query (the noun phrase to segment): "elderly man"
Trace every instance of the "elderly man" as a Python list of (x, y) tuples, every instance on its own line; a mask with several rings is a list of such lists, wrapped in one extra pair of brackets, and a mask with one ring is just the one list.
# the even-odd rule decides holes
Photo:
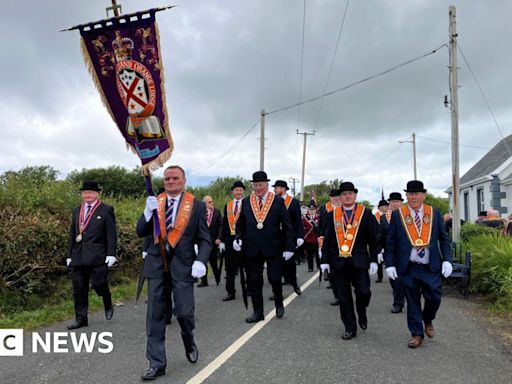
[(264, 320), (264, 313), (262, 289), (263, 285), (263, 267), (266, 262), (267, 276), (272, 288), (275, 299), (276, 317), (283, 318), (284, 310), (281, 279), (283, 259), (288, 260), (293, 256), (295, 247), (293, 231), (289, 216), (284, 203), (284, 199), (276, 197), (269, 189), (269, 179), (264, 171), (253, 172), (252, 182), (253, 192), (243, 200), (239, 218), (236, 223), (236, 238), (233, 243), (233, 250), (242, 252), (246, 266), (249, 289), (254, 313), (245, 319), (247, 323), (253, 323)]
[[(385, 257), (387, 275), (391, 280), (399, 279), (402, 283), (407, 303), (407, 317), (408, 327), (412, 337), (408, 344), (408, 348), (418, 348), (422, 343), (425, 335), (432, 339), (435, 334), (433, 322), (441, 302), (441, 295), (442, 275), (446, 278), (450, 276), (452, 269), (452, 259), (450, 251), (450, 244), (440, 211), (424, 203), (426, 191), (422, 182), (417, 180), (407, 182), (406, 195), (408, 202), (393, 212), (387, 236), (387, 245)], [(421, 305), (421, 295), (424, 299), (424, 306)]]

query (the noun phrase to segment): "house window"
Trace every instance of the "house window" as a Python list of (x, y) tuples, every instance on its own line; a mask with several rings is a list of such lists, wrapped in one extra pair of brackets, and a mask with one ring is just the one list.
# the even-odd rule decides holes
[(463, 198), (464, 204), (464, 219), (467, 223), (469, 220), (469, 192), (464, 192)]
[(485, 209), (484, 197), (484, 193), (483, 188), (479, 188), (476, 192), (477, 192), (477, 204), (478, 212), (484, 211)]

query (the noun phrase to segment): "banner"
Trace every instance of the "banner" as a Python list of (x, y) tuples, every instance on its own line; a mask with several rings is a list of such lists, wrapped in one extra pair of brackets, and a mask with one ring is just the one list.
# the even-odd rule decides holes
[(172, 156), (173, 144), (169, 128), (169, 120), (166, 107), (163, 66), (160, 54), (159, 35), (155, 14), (159, 9), (153, 9), (77, 26), (81, 34), (81, 47), (84, 60), (104, 104), (125, 139), (127, 146), (138, 155), (142, 163), (143, 172), (146, 176), (150, 171), (160, 167)]

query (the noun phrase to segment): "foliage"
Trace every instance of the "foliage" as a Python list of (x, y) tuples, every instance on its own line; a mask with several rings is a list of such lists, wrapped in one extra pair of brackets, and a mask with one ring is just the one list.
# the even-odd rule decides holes
[(207, 195), (211, 196), (214, 202), (216, 208), (223, 212), (224, 207), (231, 198), (231, 187), (235, 181), (239, 180), (243, 182), (246, 187), (245, 195), (247, 196), (251, 191), (251, 183), (238, 176), (235, 177), (220, 177), (213, 181), (208, 186), (188, 187), (187, 190), (197, 198), (200, 199)]
[[(316, 198), (318, 206), (322, 205), (329, 201), (329, 194), (332, 189), (338, 189), (342, 181), (338, 179), (327, 181), (323, 181), (319, 183), (315, 184), (308, 185), (304, 187), (304, 193), (306, 198), (305, 203), (309, 204), (310, 200), (311, 192), (314, 191)], [(297, 193), (297, 198), (300, 199), (300, 193)]]
[(428, 193), (427, 192), (425, 199), (425, 203), (439, 209), (441, 211), (441, 215), (449, 212), (449, 199), (447, 198), (433, 196), (432, 194)]
[(466, 242), (472, 238), (480, 236), (486, 236), (497, 237), (501, 235), (500, 230), (482, 225), (478, 224), (470, 223), (466, 223), (461, 226), (461, 241)]

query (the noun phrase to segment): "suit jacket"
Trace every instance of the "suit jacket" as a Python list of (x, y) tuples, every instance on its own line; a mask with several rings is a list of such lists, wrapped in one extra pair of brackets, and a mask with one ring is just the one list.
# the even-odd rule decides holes
[[(222, 223), (221, 240), (225, 245), (227, 254), (228, 253), (234, 252), (233, 247), (233, 242), (236, 236), (235, 235), (231, 235), (231, 233), (229, 225), (227, 209), (228, 209), (228, 204), (226, 204), (224, 208), (224, 214), (222, 218)], [(236, 229), (236, 224), (235, 227)]]
[(379, 244), (380, 249), (382, 249), (386, 250), (387, 246), (387, 235), (389, 228), (390, 224), (387, 220), (384, 214), (381, 218), (380, 223), (380, 235)]
[(96, 209), (87, 227), (82, 235), (82, 240), (76, 243), (76, 238), (79, 233), (79, 224), (80, 206), (74, 208), (72, 215), (72, 220), (69, 233), (68, 253), (68, 257), (72, 259), (71, 266), (96, 266), (104, 264), (106, 256), (116, 256), (117, 244), (116, 223), (113, 207), (102, 202)]
[[(211, 238), (212, 246), (214, 246), (214, 241), (218, 239), (221, 239), (222, 233), (222, 219), (220, 211), (218, 209), (214, 208), (213, 213), (212, 220), (210, 224), (209, 230)], [(206, 211), (205, 213), (205, 218), (206, 216)]]
[[(391, 221), (387, 235), (387, 245), (385, 255), (385, 262), (387, 267), (395, 266), (399, 276), (406, 273), (409, 265), (409, 261), (412, 247), (409, 240), (398, 211), (393, 211)], [(442, 261), (447, 261), (452, 262), (450, 250), (450, 243), (440, 211), (434, 207), (433, 211), (431, 239), (429, 245), (429, 267), (432, 272), (441, 272)]]
[[(376, 219), (369, 209), (365, 208), (359, 224), (359, 230), (352, 249), (352, 256), (351, 258), (355, 268), (360, 269), (369, 269), (369, 262), (377, 262), (377, 255), (380, 250), (378, 247), (378, 223)], [(325, 230), (325, 237), (322, 249), (322, 263), (328, 263), (335, 268), (342, 268), (348, 258), (340, 257), (336, 234), (334, 226), (333, 215), (333, 211), (325, 214), (325, 222), (324, 226)]]
[[(172, 279), (176, 281), (184, 281), (191, 282), (195, 280), (191, 275), (191, 268), (194, 261), (198, 260), (202, 262), (206, 265), (210, 254), (211, 246), (210, 234), (206, 222), (205, 204), (195, 198), (189, 222), (175, 248), (171, 250), (171, 255), (167, 255), (170, 260), (170, 269)], [(163, 278), (163, 266), (159, 244), (150, 243), (147, 249), (148, 254), (144, 260), (143, 273), (143, 277), (148, 278)], [(139, 218), (136, 228), (137, 235), (140, 237), (152, 236), (153, 232), (153, 218), (147, 223), (143, 214)], [(198, 255), (196, 256), (194, 249), (194, 244), (198, 244)], [(183, 201), (182, 196), (178, 206), (178, 213)]]
[(302, 223), (302, 216), (300, 206), (300, 204), (298, 200), (293, 197), (287, 210), (289, 214), (293, 230), (294, 238), (295, 236), (295, 241), (299, 238), (304, 238), (304, 229)]
[(260, 252), (266, 257), (282, 257), (282, 252), (287, 251), (294, 252), (296, 244), (290, 219), (290, 217), (284, 204), (284, 199), (275, 196), (266, 218), (262, 229), (256, 229), (257, 221), (253, 213), (249, 197), (244, 198), (238, 220), (236, 226), (236, 238), (242, 240), (242, 251), (246, 257), (256, 257)]

